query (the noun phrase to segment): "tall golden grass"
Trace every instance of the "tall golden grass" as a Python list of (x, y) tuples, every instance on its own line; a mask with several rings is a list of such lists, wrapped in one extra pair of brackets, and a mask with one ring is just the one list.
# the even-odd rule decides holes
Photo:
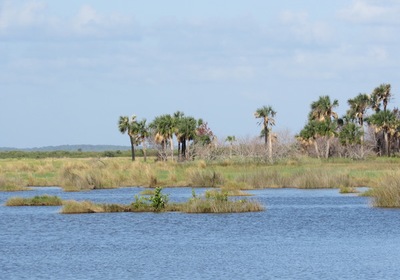
[(372, 190), (372, 194), (373, 200), (373, 204), (375, 207), (394, 208), (400, 208), (400, 171), (394, 171), (389, 174), (386, 174), (379, 182), (378, 186)]
[(31, 198), (15, 197), (13, 197), (7, 200), (5, 204), (7, 206), (60, 206), (62, 205), (62, 201), (59, 197), (55, 196), (43, 195), (41, 196), (35, 196)]
[(339, 188), (361, 186), (377, 186), (380, 180), (399, 166), (400, 159), (373, 158), (363, 161), (354, 161), (335, 159), (327, 161), (312, 159), (303, 159), (299, 161), (282, 161), (273, 165), (236, 162), (232, 159), (228, 162), (212, 162), (198, 161), (178, 163), (174, 162), (153, 162), (150, 158), (147, 162), (139, 161), (133, 162), (126, 158), (95, 158), (77, 159), (62, 158), (58, 159), (0, 159), (0, 191), (22, 190), (27, 186), (60, 186), (69, 191), (88, 190), (98, 188), (112, 188), (128, 186), (162, 187), (169, 186), (218, 187), (241, 190), (268, 188), (295, 187), (300, 188)]

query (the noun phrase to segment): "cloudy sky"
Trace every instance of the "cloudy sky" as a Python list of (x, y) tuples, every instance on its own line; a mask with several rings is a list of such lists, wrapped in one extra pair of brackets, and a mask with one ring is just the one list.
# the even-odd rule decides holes
[[(223, 140), (228, 135), (239, 137), (251, 137), (259, 134), (259, 128), (253, 114), (258, 107), (271, 104), (277, 112), (275, 130), (289, 130), (295, 135), (305, 124), (310, 103), (322, 95), (329, 95), (340, 102), (339, 114), (347, 110), (347, 100), (361, 93), (369, 93), (381, 83), (390, 83), (395, 97), (399, 96), (400, 80), (400, 16), (400, 0), (337, 0), (333, 1), (297, 0), (266, 1), (262, 0), (195, 0), (150, 0), (146, 1), (108, 0), (70, 0), (66, 1), (34, 0), (0, 0), (0, 147), (32, 147), (67, 144), (106, 144), (129, 145), (128, 138), (117, 131), (117, 122), (120, 115), (136, 115), (151, 121), (155, 116), (180, 110), (189, 115), (206, 120), (216, 135)], [(398, 106), (399, 99), (395, 98), (391, 106)]]

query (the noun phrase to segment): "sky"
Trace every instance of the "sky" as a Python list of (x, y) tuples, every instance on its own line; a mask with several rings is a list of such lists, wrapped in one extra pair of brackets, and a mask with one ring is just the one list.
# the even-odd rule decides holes
[(118, 131), (118, 116), (135, 114), (139, 120), (145, 117), (149, 123), (157, 116), (182, 111), (187, 115), (204, 119), (217, 137), (223, 140), (229, 135), (242, 138), (259, 136), (260, 129), (254, 116), (256, 109), (268, 104), (277, 110), (275, 131), (288, 131), (294, 135), (300, 131), (306, 122), (311, 103), (324, 94), (339, 100), (338, 114), (344, 114), (348, 106), (346, 101), (360, 93), (369, 93), (382, 83), (391, 83), (394, 97), (391, 107), (398, 107), (400, 82), (400, 35), (400, 0), (337, 0), (333, 1), (297, 0), (266, 1), (262, 0), (194, 0), (150, 0), (146, 1), (108, 0), (0, 0), (0, 147), (30, 148), (53, 145), (82, 144), (129, 145), (129, 138)]

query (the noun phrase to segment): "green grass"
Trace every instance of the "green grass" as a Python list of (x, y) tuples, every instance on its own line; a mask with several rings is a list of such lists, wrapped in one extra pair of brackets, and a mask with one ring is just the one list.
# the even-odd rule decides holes
[(163, 187), (171, 186), (178, 187), (182, 186), (203, 187), (217, 187), (240, 190), (289, 187), (302, 188), (332, 188), (366, 186), (374, 187), (379, 185), (380, 180), (399, 166), (400, 159), (394, 158), (373, 158), (361, 161), (354, 161), (346, 159), (339, 159), (321, 160), (304, 157), (303, 158), (283, 160), (275, 164), (247, 163), (231, 160), (218, 162), (192, 161), (179, 163), (173, 162), (155, 162), (150, 157), (147, 163), (140, 160), (133, 162), (128, 158), (57, 158), (35, 159), (0, 159), (0, 191), (7, 191), (24, 190), (26, 186), (60, 186), (67, 191), (81, 191), (94, 189), (113, 188), (128, 186)]
[(62, 205), (62, 201), (59, 197), (55, 196), (44, 195), (40, 196), (35, 196), (32, 198), (13, 197), (7, 200), (5, 204), (7, 206), (60, 206)]

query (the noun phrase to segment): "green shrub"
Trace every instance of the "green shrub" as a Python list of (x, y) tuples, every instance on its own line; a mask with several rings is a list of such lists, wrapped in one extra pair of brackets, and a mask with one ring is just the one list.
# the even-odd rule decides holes
[(151, 205), (155, 211), (159, 211), (164, 208), (168, 202), (168, 195), (162, 194), (162, 188), (158, 187), (155, 189), (155, 193), (149, 199), (151, 203)]

